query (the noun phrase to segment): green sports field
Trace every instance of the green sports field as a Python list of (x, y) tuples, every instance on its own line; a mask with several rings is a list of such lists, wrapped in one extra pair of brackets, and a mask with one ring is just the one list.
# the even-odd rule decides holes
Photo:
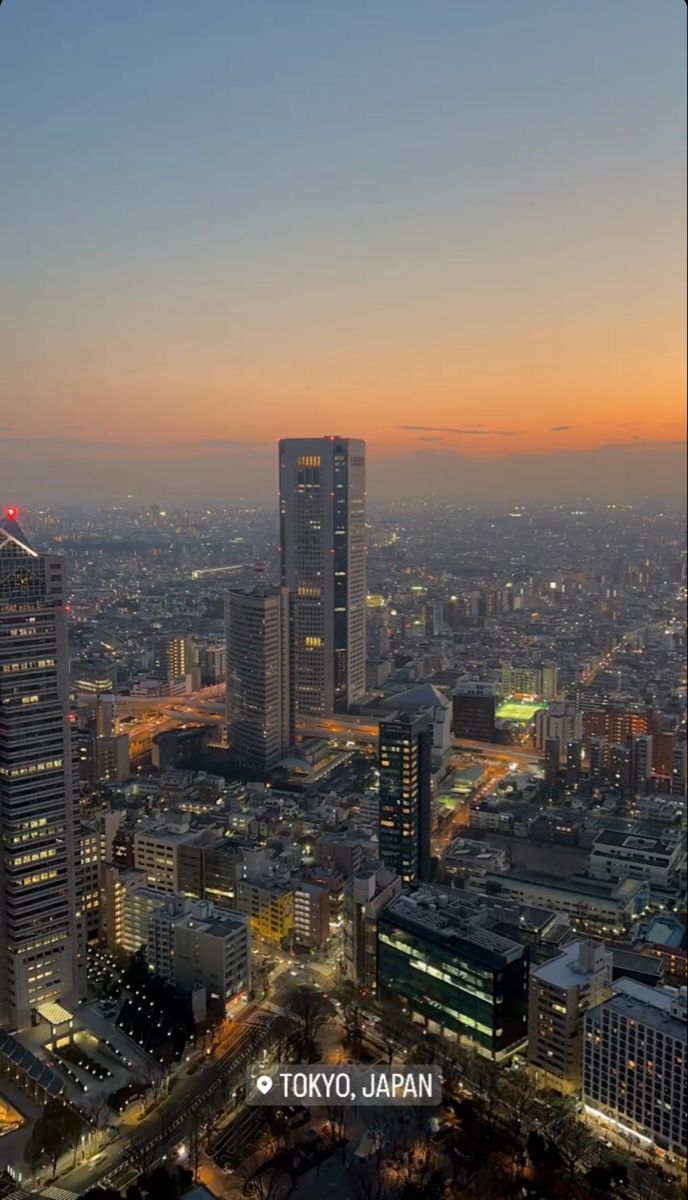
[(506, 700), (496, 708), (496, 718), (525, 723), (532, 719), (537, 711), (548, 706), (543, 702), (531, 701)]

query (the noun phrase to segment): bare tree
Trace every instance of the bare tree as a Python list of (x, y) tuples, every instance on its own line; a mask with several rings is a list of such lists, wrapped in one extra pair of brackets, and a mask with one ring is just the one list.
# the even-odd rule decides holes
[(102, 1092), (91, 1096), (85, 1110), (86, 1115), (92, 1127), (96, 1148), (99, 1148), (102, 1143), (104, 1130), (105, 1120), (108, 1114), (108, 1096)]
[(589, 1128), (579, 1119), (575, 1115), (570, 1117), (558, 1128), (556, 1138), (556, 1145), (565, 1168), (572, 1179), (579, 1174), (581, 1167), (589, 1156), (595, 1140)]
[(327, 1104), (326, 1109), (328, 1121), (325, 1127), (323, 1133), (327, 1141), (332, 1145), (333, 1149), (338, 1149), (343, 1151), (347, 1141), (346, 1132), (346, 1111), (342, 1105)]
[(318, 1051), (317, 1042), (318, 1033), (327, 1020), (322, 994), (313, 988), (304, 986), (296, 989), (287, 1000), (285, 1005), (295, 1022), (294, 1046), (303, 1060), (314, 1060)]
[(356, 1171), (350, 1182), (352, 1200), (392, 1200), (394, 1189), (377, 1168), (376, 1165), (366, 1162)]
[(285, 1200), (292, 1188), (292, 1182), (289, 1176), (284, 1172), (267, 1164), (256, 1166), (255, 1156), (243, 1165), (240, 1171), (240, 1176), (244, 1179), (243, 1194), (258, 1200)]
[(537, 1092), (531, 1076), (523, 1070), (516, 1073), (501, 1073), (499, 1090), (500, 1112), (505, 1126), (515, 1145), (520, 1147), (538, 1111), (538, 1103)]

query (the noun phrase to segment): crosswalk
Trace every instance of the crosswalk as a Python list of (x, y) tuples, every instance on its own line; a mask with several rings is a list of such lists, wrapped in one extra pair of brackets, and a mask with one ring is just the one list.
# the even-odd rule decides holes
[(46, 1188), (41, 1194), (45, 1200), (77, 1200), (78, 1194), (70, 1190), (55, 1185)]
[(0, 1185), (0, 1196), (1, 1200), (30, 1200), (30, 1194), (19, 1186), (9, 1184), (7, 1185)]
[[(235, 1024), (247, 1027), (263, 1029), (269, 1028), (274, 1021), (275, 1013), (261, 1009), (243, 1014), (236, 1018)], [(279, 1011), (284, 1014), (284, 1009)]]

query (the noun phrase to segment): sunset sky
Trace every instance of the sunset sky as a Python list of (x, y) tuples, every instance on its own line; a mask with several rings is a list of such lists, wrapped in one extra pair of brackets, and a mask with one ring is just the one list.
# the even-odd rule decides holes
[(277, 437), (335, 432), (368, 439), (372, 499), (433, 495), (460, 500), (635, 496), (681, 492), (685, 451), (685, 4), (675, 0), (161, 0), (116, 4), (89, 0), (5, 0), (0, 9), (0, 76), (2, 191), (0, 331), (0, 499), (25, 504), (66, 501), (267, 499), (275, 490)]

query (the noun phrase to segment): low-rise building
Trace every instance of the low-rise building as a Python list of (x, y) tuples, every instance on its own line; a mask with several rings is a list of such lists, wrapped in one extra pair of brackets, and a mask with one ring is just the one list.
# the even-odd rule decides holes
[(509, 865), (508, 856), (506, 851), (489, 843), (467, 838), (456, 838), (451, 843), (441, 861), (439, 869), (442, 877), (451, 880), (472, 881), (477, 888), (487, 872), (507, 872)]
[(248, 917), (251, 930), (255, 936), (283, 948), (289, 948), (292, 944), (294, 932), (294, 893), (292, 881), (266, 880), (254, 880), (245, 878), (237, 881), (236, 910)]
[(663, 887), (670, 887), (676, 879), (682, 855), (681, 843), (676, 836), (666, 839), (610, 829), (605, 829), (596, 836), (590, 852), (590, 875), (597, 879), (642, 879)]
[(646, 881), (629, 879), (616, 882), (590, 879), (586, 877), (556, 877), (525, 871), (512, 871), (504, 874), (487, 872), (482, 882), (483, 886), (492, 885), (498, 892), (511, 897), (524, 904), (543, 907), (568, 914), (577, 931), (594, 933), (598, 936), (617, 936), (629, 928), (646, 907), (650, 896), (649, 885)]

